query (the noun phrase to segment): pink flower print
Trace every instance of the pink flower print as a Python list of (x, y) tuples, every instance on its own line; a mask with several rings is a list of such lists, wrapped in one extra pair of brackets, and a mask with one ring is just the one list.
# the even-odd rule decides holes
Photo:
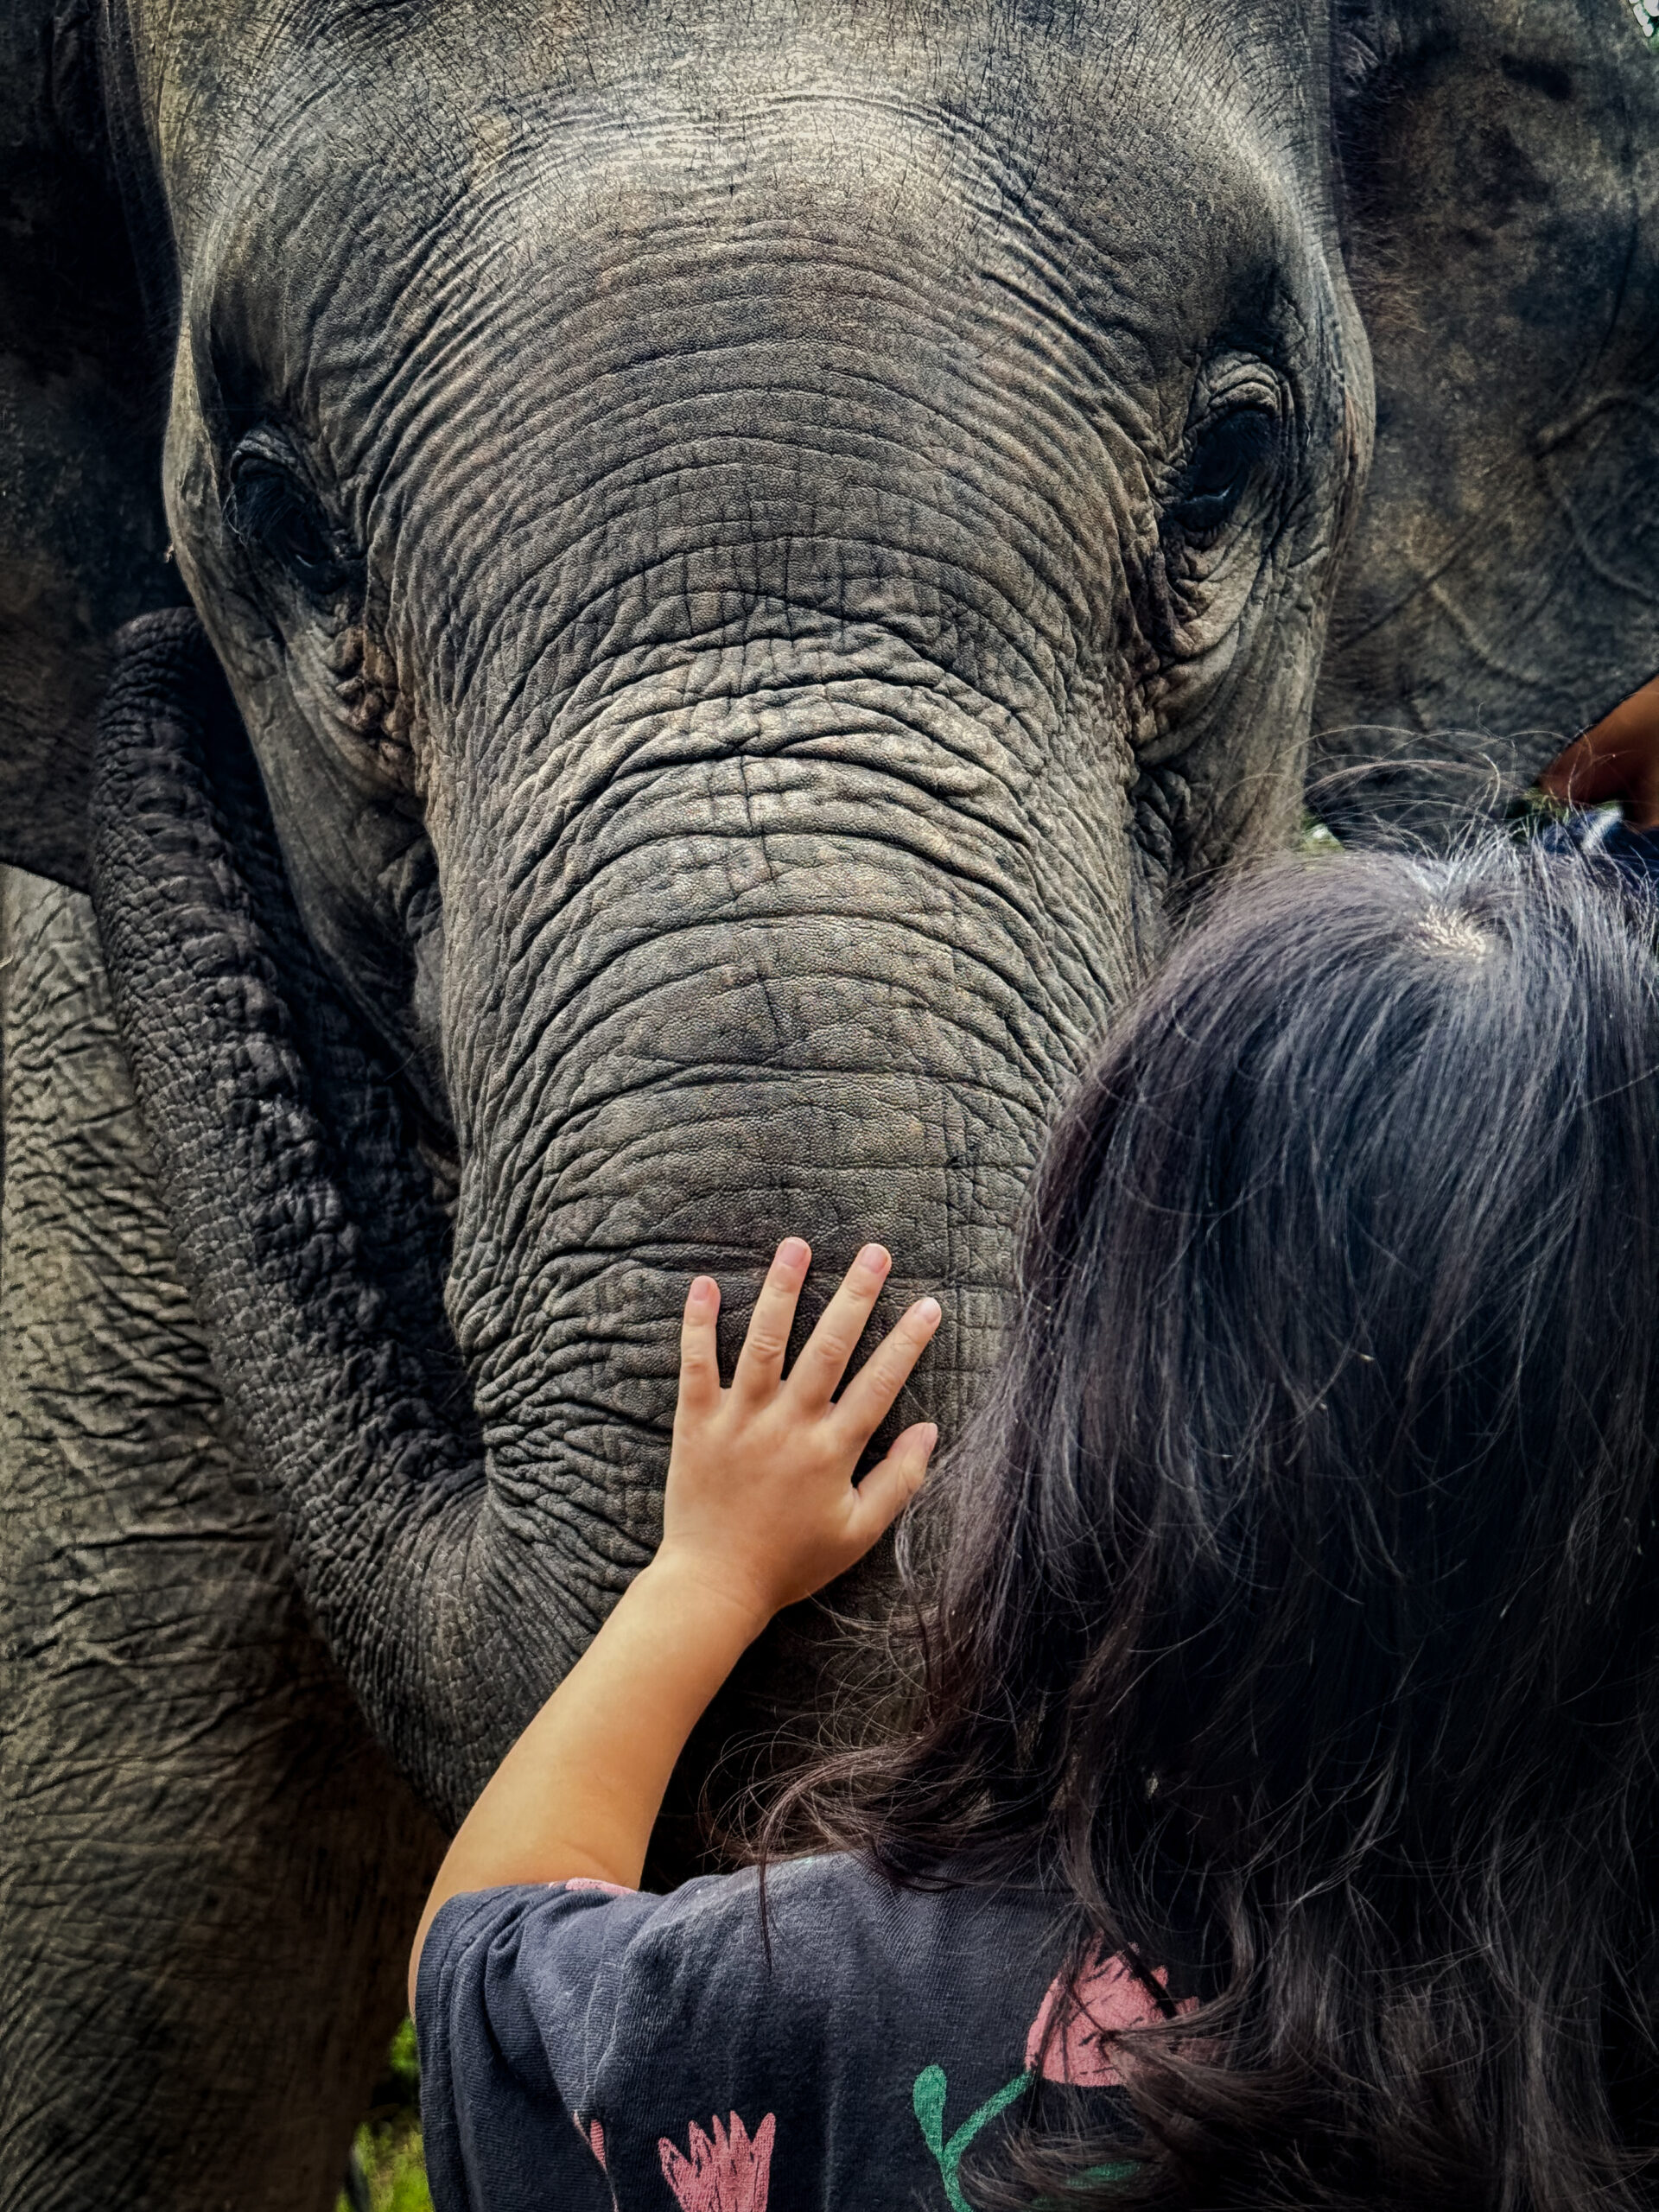
[[(1124, 2031), (1153, 2025), (1167, 2017), (1126, 1955), (1120, 1954), (1089, 1963), (1070, 1992), (1063, 1974), (1051, 1984), (1027, 2038), (1026, 2065), (1048, 2080), (1094, 2088), (1122, 2086), (1122, 2075), (1105, 2040)], [(1197, 2011), (1198, 1999), (1190, 1997), (1173, 2006), (1177, 2017)], [(1152, 1978), (1166, 1989), (1168, 1969), (1160, 1967)]]
[(580, 2116), (573, 2115), (577, 2132), (594, 2158), (601, 2171), (607, 2171), (604, 2127), (597, 2117), (584, 2124)]
[(718, 2118), (714, 2119), (712, 2141), (695, 2122), (690, 2125), (689, 2158), (668, 2138), (660, 2139), (658, 2147), (663, 2172), (683, 2212), (766, 2212), (768, 2199), (770, 2163), (775, 2133), (775, 2114), (768, 2113), (751, 2141), (740, 2116), (731, 2113), (729, 2135)]
[[(578, 2135), (596, 2161), (609, 2184), (605, 2132), (602, 2123), (595, 2117), (585, 2122), (578, 2113), (572, 2115)], [(609, 2193), (613, 2212), (617, 2212), (614, 2186), (610, 2185)]]

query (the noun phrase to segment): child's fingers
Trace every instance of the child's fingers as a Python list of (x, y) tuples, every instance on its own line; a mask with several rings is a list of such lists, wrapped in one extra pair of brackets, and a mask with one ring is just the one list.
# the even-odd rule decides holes
[(820, 1412), (826, 1406), (842, 1378), (891, 1267), (891, 1256), (880, 1244), (870, 1243), (862, 1249), (813, 1329), (791, 1371), (789, 1385), (792, 1401), (803, 1413)]
[(734, 1389), (740, 1396), (752, 1400), (768, 1397), (776, 1389), (799, 1294), (810, 1259), (810, 1249), (802, 1238), (788, 1237), (779, 1244), (753, 1312), (734, 1376)]
[(865, 1549), (876, 1541), (922, 1484), (938, 1433), (935, 1423), (914, 1424), (901, 1433), (885, 1459), (856, 1485), (854, 1527)]
[(683, 1410), (704, 1412), (719, 1402), (720, 1388), (715, 1325), (720, 1305), (719, 1285), (710, 1277), (699, 1276), (690, 1286), (683, 1311), (681, 1336), (678, 1403)]
[(833, 1412), (836, 1426), (849, 1440), (861, 1443), (871, 1434), (888, 1410), (936, 1331), (942, 1314), (938, 1300), (928, 1296), (912, 1305), (877, 1347), (843, 1393)]

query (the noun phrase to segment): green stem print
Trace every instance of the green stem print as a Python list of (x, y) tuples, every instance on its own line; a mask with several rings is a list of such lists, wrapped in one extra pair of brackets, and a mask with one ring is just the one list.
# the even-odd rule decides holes
[(925, 2069), (916, 2078), (912, 2093), (913, 2109), (926, 2143), (940, 2170), (950, 2212), (972, 2212), (960, 2186), (959, 2168), (966, 2150), (977, 2133), (1014, 2102), (1032, 2081), (1032, 2073), (1025, 2070), (988, 2099), (946, 2140), (943, 2133), (947, 2089), (946, 2075), (943, 2068), (935, 2063)]
[[(943, 2133), (948, 2081), (944, 2069), (935, 2063), (917, 2075), (912, 2092), (912, 2107), (925, 2142), (939, 2169), (950, 2212), (973, 2212), (960, 2183), (960, 2167), (966, 2151), (979, 2132), (1010, 2107), (1033, 2080), (1032, 2070), (1025, 2070), (977, 2107), (947, 2139)], [(1078, 2177), (1079, 2183), (1128, 2179), (1136, 2171), (1134, 2160), (1095, 2166)]]

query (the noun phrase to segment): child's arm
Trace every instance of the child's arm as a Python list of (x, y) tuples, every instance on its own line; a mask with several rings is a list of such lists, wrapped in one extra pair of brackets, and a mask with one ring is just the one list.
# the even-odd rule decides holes
[(931, 1298), (912, 1304), (839, 1399), (830, 1402), (892, 1263), (882, 1247), (866, 1246), (817, 1325), (786, 1382), (781, 1378), (785, 1344), (811, 1254), (802, 1239), (780, 1245), (756, 1305), (730, 1390), (721, 1390), (715, 1345), (719, 1287), (707, 1276), (692, 1282), (683, 1316), (679, 1392), (658, 1552), (624, 1595), (585, 1654), (507, 1754), (456, 1834), (429, 1896), (415, 1942), (409, 1977), (411, 2009), (422, 1948), (433, 1918), (450, 1896), (500, 1885), (588, 1877), (635, 1887), (671, 1771), (697, 1719), (743, 1651), (776, 1612), (842, 1573), (874, 1543), (920, 1483), (938, 1433), (931, 1423), (910, 1427), (856, 1488), (850, 1479), (858, 1458), (933, 1333), (941, 1311)]

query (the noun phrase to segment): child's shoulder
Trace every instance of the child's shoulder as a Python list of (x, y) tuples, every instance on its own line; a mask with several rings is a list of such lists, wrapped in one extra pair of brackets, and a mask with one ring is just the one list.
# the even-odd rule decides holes
[(719, 1942), (765, 1933), (769, 1942), (783, 1933), (791, 1942), (809, 1941), (817, 1934), (884, 1920), (905, 1910), (906, 1897), (872, 1861), (857, 1853), (831, 1852), (777, 1860), (762, 1871), (751, 1866), (732, 1872), (695, 1878), (652, 1900), (653, 1925), (678, 1942), (702, 1938)]
[(614, 1962), (629, 1954), (637, 1971), (656, 1959), (679, 1978), (703, 1979), (723, 1966), (761, 1967), (773, 1978), (796, 1967), (817, 1973), (825, 1954), (838, 1969), (847, 1969), (871, 1948), (890, 1966), (911, 1964), (939, 1948), (959, 1951), (969, 1931), (988, 1924), (1047, 1929), (1052, 1909), (1036, 1890), (900, 1887), (869, 1859), (854, 1853), (833, 1852), (775, 1861), (767, 1866), (693, 1878), (666, 1894), (624, 1889), (582, 1878), (541, 1887), (482, 1893), (451, 1903), (451, 1936), (470, 1918), (476, 1935), (534, 1948), (543, 1937), (567, 1953), (573, 1943), (594, 1959), (602, 1951)]
[(843, 2012), (868, 2020), (871, 2007), (900, 2013), (935, 1996), (954, 2005), (983, 1984), (985, 1996), (1001, 1992), (1016, 1960), (1039, 1976), (1054, 1952), (1054, 1927), (1050, 1904), (1034, 1889), (901, 1888), (864, 1856), (831, 1852), (691, 1880), (664, 1895), (582, 1880), (460, 1896), (445, 1906), (430, 1938), (432, 1981), (451, 1980), (467, 1955), (498, 1986), (510, 1977), (540, 2016), (564, 2008), (579, 1990), (589, 2035), (601, 2018), (627, 2019), (632, 2047), (696, 2035), (721, 2040), (733, 2021), (815, 2022), (831, 2040), (842, 2031)]
[(888, 1967), (914, 1967), (934, 1951), (959, 1955), (995, 1928), (1015, 1938), (1022, 1930), (1047, 1949), (1053, 1921), (1052, 1900), (1033, 1886), (987, 1888), (944, 1884), (919, 1887), (900, 1886), (868, 1857), (851, 1852), (831, 1852), (776, 1861), (766, 1866), (693, 1879), (664, 1896), (639, 1897), (626, 1913), (634, 1937), (665, 1947), (682, 1972), (706, 1946), (722, 1956), (761, 1955), (774, 1975), (796, 1962), (817, 1972), (819, 1954), (845, 1969), (872, 1948)]

